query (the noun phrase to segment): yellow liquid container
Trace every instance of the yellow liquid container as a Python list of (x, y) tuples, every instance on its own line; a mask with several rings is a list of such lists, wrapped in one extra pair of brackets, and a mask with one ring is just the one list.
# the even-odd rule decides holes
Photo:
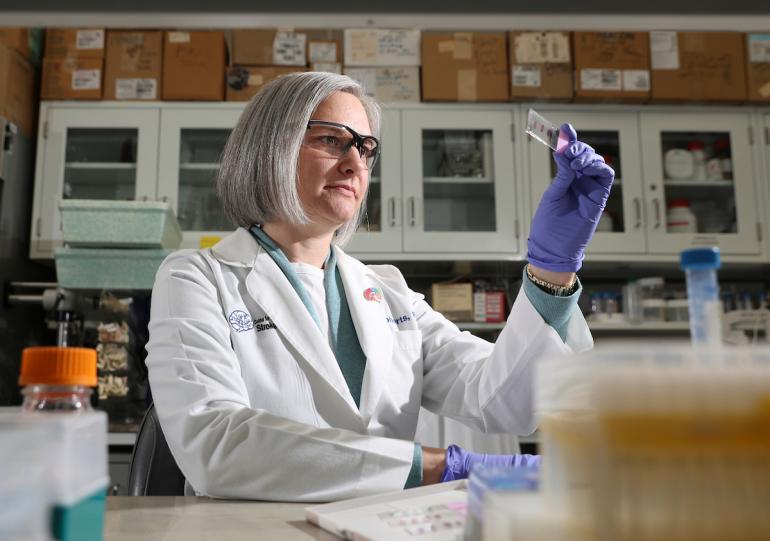
[(706, 364), (691, 347), (655, 349), (636, 343), (621, 351), (597, 349), (581, 356), (544, 363), (538, 367), (536, 398), (543, 444), (542, 493), (545, 508), (563, 519), (563, 540), (653, 541), (757, 541), (770, 539), (770, 378), (770, 350), (725, 349), (719, 353), (711, 352)]

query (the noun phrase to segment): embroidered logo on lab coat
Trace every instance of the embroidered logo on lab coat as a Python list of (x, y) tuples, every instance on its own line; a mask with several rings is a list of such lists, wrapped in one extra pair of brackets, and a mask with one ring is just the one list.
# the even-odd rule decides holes
[(383, 298), (382, 291), (378, 288), (374, 287), (370, 287), (363, 291), (364, 298), (368, 301), (378, 302), (382, 302)]
[(237, 332), (243, 332), (251, 330), (254, 328), (254, 322), (249, 314), (244, 311), (236, 310), (229, 315), (228, 320), (232, 328)]

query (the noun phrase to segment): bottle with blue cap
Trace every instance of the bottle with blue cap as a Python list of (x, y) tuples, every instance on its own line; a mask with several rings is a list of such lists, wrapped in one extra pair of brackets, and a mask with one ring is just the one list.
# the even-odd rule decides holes
[(681, 268), (685, 271), (689, 306), (689, 315), (692, 344), (696, 346), (720, 347), (722, 343), (721, 312), (721, 304), (719, 300), (719, 288), (717, 278), (717, 270), (721, 265), (719, 248), (714, 247), (683, 250), (680, 255)]

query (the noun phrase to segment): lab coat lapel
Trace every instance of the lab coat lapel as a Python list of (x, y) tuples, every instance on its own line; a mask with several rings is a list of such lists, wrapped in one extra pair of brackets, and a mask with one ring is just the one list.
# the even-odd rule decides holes
[(364, 423), (368, 425), (385, 384), (391, 365), (393, 342), (392, 336), (386, 320), (387, 312), (384, 299), (376, 300), (367, 300), (363, 293), (368, 289), (379, 285), (363, 263), (348, 256), (338, 248), (334, 247), (335, 253), (351, 315), (361, 347), (366, 357), (366, 364), (360, 401), (360, 410)]
[(264, 310), (276, 326), (278, 332), (282, 333), (298, 352), (319, 375), (335, 389), (357, 416), (359, 414), (340, 368), (327, 341), (326, 337), (322, 335), (309, 312), (287, 279), (268, 253), (260, 249), (254, 261), (253, 267), (246, 280), (246, 287), (249, 293)]

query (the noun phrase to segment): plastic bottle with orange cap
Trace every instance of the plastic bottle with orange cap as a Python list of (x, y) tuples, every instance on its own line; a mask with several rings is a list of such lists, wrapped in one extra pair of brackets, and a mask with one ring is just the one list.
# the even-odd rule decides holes
[(67, 347), (30, 347), (23, 350), (19, 384), (23, 387), (22, 392), (23, 396), (22, 411), (29, 412), (79, 412), (92, 410), (90, 400), (93, 387), (97, 386), (97, 354), (95, 349)]

